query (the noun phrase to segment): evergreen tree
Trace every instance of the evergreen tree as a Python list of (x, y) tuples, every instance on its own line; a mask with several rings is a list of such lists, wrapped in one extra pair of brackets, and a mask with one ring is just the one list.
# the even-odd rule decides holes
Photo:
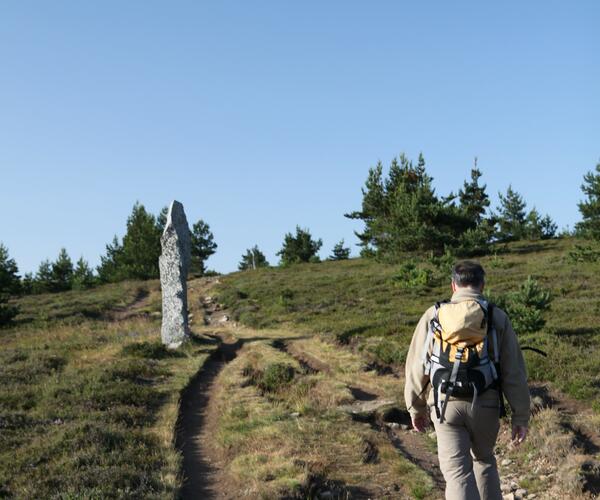
[(156, 219), (157, 226), (161, 235), (164, 231), (165, 225), (166, 227), (168, 212), (169, 208), (166, 206), (161, 209)]
[(10, 258), (8, 248), (0, 242), (0, 293), (11, 295), (18, 295), (21, 291), (21, 282), (18, 273), (18, 267), (14, 259)]
[(549, 239), (555, 237), (558, 228), (549, 215), (541, 216), (535, 207), (527, 214), (526, 225), (526, 237), (533, 240), (540, 239)]
[(117, 262), (117, 274), (121, 274), (128, 279), (150, 279), (159, 277), (158, 259), (161, 252), (160, 238), (161, 234), (155, 217), (147, 211), (142, 204), (137, 201), (127, 221), (127, 229), (123, 240), (120, 258)]
[(443, 250), (445, 245), (452, 245), (463, 228), (459, 212), (451, 203), (453, 195), (441, 201), (436, 195), (432, 185), (432, 178), (426, 172), (424, 159), (421, 154), (416, 167), (403, 153), (399, 158), (393, 160), (387, 178), (383, 180), (381, 163), (369, 171), (369, 176), (363, 190), (363, 205), (361, 211), (345, 214), (347, 218), (364, 220), (365, 228), (362, 233), (356, 233), (363, 248), (368, 246), (374, 249), (378, 255), (393, 256), (405, 250)]
[(582, 215), (582, 221), (576, 224), (576, 230), (579, 235), (596, 240), (600, 240), (600, 161), (596, 166), (594, 171), (587, 172), (584, 176), (584, 182), (581, 186), (582, 191), (586, 195), (587, 199), (578, 204), (579, 211)]
[(116, 235), (113, 238), (112, 243), (106, 245), (106, 255), (101, 257), (101, 264), (97, 266), (98, 280), (103, 283), (116, 282), (125, 278), (122, 267), (122, 259), (123, 249)]
[(31, 272), (29, 272), (24, 274), (21, 284), (22, 293), (26, 295), (32, 294), (34, 291), (34, 278)]
[(499, 232), (498, 239), (502, 241), (510, 241), (523, 239), (526, 234), (526, 228), (527, 224), (526, 217), (526, 203), (521, 195), (512, 189), (510, 185), (505, 196), (499, 193), (500, 204), (498, 216)]
[(10, 258), (7, 247), (0, 243), (0, 327), (9, 325), (18, 313), (19, 308), (9, 303), (11, 295), (19, 294), (21, 290), (21, 284), (18, 272), (18, 268), (14, 259)]
[(256, 245), (250, 249), (247, 249), (246, 253), (242, 255), (242, 259), (238, 266), (238, 270), (246, 270), (257, 269), (263, 267), (268, 267), (269, 264), (265, 256), (259, 249), (257, 245)]
[(46, 259), (40, 263), (39, 267), (34, 279), (33, 286), (33, 293), (39, 294), (40, 293), (46, 293), (52, 291), (53, 276), (52, 273), (52, 265), (50, 261)]
[(335, 245), (333, 249), (332, 254), (329, 258), (331, 260), (345, 260), (349, 259), (350, 253), (350, 247), (344, 247), (344, 239), (343, 239)]
[[(379, 161), (376, 166), (369, 169), (368, 176), (365, 183), (365, 187), (361, 189), (363, 197), (361, 210), (345, 214), (345, 217), (352, 219), (361, 219), (365, 224), (365, 228), (362, 233), (355, 231), (355, 235), (359, 238), (363, 249), (376, 244), (379, 239), (378, 231), (378, 227), (381, 223), (381, 219), (386, 219), (389, 215), (386, 208), (385, 191), (383, 180), (383, 165)], [(398, 168), (396, 159), (393, 159), (390, 171), (390, 177), (395, 176)]]
[(303, 262), (318, 262), (319, 258), (317, 254), (322, 245), (322, 239), (313, 240), (311, 235), (308, 229), (302, 229), (296, 225), (296, 236), (289, 233), (285, 235), (282, 249), (277, 253), (281, 258), (280, 264), (285, 265)]
[(476, 158), (474, 167), (471, 171), (471, 178), (470, 182), (465, 181), (462, 189), (460, 189), (458, 194), (460, 207), (472, 224), (473, 228), (477, 226), (483, 219), (490, 202), (489, 197), (486, 192), (486, 185), (480, 186), (478, 181), (482, 175), (481, 171), (477, 167), (477, 158)]
[(87, 261), (80, 257), (76, 264), (73, 274), (72, 287), (77, 290), (87, 289), (92, 287), (95, 282), (95, 278), (92, 270), (89, 265)]
[(73, 273), (73, 263), (65, 248), (62, 248), (55, 262), (52, 263), (51, 270), (51, 291), (57, 292), (69, 290), (72, 288)]
[(215, 253), (218, 245), (214, 241), (214, 237), (208, 224), (201, 219), (193, 225), (191, 233), (191, 272), (195, 274), (204, 275), (206, 271), (205, 263), (208, 258)]

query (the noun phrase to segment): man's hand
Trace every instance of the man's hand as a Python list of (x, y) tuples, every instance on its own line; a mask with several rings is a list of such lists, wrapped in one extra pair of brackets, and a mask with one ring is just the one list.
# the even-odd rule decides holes
[(528, 426), (512, 425), (512, 433), (511, 437), (513, 444), (517, 446), (524, 442), (526, 438), (528, 431)]
[(414, 429), (418, 432), (425, 432), (429, 422), (427, 416), (419, 416), (415, 417), (412, 417), (412, 425)]

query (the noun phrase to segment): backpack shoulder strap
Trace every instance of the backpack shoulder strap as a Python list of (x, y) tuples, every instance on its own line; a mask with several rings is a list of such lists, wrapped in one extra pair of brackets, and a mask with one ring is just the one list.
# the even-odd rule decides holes
[(422, 354), (421, 358), (426, 370), (426, 374), (429, 375), (430, 371), (429, 349), (433, 340), (434, 332), (442, 329), (439, 323), (439, 310), (442, 304), (450, 302), (449, 300), (443, 300), (435, 303), (435, 307), (434, 314), (433, 318), (429, 321), (427, 333), (423, 347)]
[(488, 334), (492, 339), (494, 355), (494, 364), (492, 365), (497, 372), (497, 387), (499, 394), (500, 416), (501, 418), (506, 416), (506, 408), (504, 403), (504, 399), (502, 387), (502, 376), (499, 364), (499, 356), (498, 335), (493, 320), (493, 313), (496, 306), (492, 303), (488, 303)]
[(492, 342), (494, 357), (494, 362), (497, 363), (499, 362), (499, 352), (498, 337), (496, 329), (494, 324), (493, 317), (494, 310), (495, 306), (493, 303), (489, 302), (487, 306), (487, 310), (488, 334), (491, 338)]

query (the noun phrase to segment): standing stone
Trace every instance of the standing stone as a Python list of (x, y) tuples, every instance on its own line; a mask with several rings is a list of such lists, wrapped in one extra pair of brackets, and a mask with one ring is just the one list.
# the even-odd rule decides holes
[(171, 348), (175, 348), (181, 345), (188, 335), (187, 282), (187, 277), (190, 265), (191, 253), (191, 245), (190, 232), (183, 206), (179, 201), (173, 201), (170, 206), (164, 231), (161, 237), (162, 254), (159, 258), (159, 264), (162, 295), (162, 322), (161, 335), (163, 344)]

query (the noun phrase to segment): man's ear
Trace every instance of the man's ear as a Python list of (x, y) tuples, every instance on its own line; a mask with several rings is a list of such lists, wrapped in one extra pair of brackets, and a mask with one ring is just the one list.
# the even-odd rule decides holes
[(482, 294), (485, 286), (485, 283), (482, 283), (480, 291), (481, 291)]
[(451, 281), (451, 284), (452, 292), (455, 292), (457, 288), (457, 287), (454, 281)]

